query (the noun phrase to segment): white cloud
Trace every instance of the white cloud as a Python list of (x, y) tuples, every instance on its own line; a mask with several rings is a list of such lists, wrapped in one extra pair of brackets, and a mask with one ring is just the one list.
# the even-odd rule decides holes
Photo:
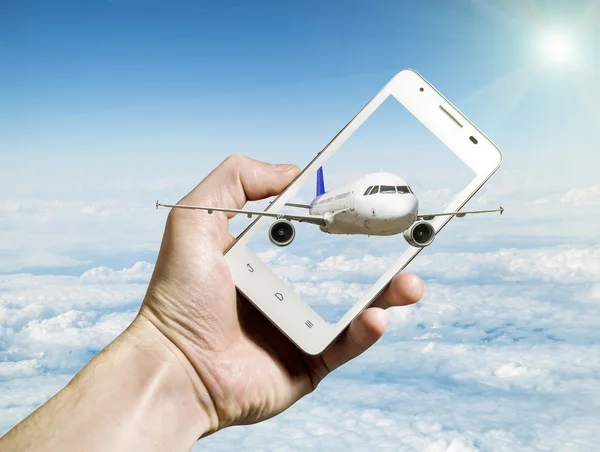
[(573, 188), (568, 191), (560, 198), (560, 202), (564, 204), (571, 204), (577, 206), (585, 206), (600, 205), (600, 183), (583, 188)]
[(71, 310), (48, 319), (40, 320), (33, 320), (27, 323), (19, 333), (15, 335), (14, 341), (29, 346), (33, 349), (62, 347), (71, 348), (76, 344), (78, 348), (92, 348), (97, 350), (101, 348), (122, 332), (133, 319), (132, 312), (120, 313), (109, 313), (100, 316), (80, 311)]
[[(594, 220), (596, 217), (587, 207), (591, 207), (600, 205), (600, 184), (595, 183), (584, 187), (577, 187), (569, 189), (565, 192), (564, 187), (561, 190), (555, 189), (550, 190), (550, 196), (546, 196), (533, 200), (531, 204), (547, 205), (546, 209), (551, 209), (558, 217), (558, 212), (562, 211), (564, 216), (571, 217), (576, 216), (585, 218), (585, 216)], [(568, 186), (568, 184), (563, 185)]]
[(366, 255), (360, 258), (354, 259), (349, 259), (342, 255), (328, 257), (323, 261), (317, 264), (316, 269), (320, 272), (333, 272), (337, 275), (348, 272), (366, 274), (377, 276), (381, 274), (392, 264), (394, 260), (393, 256), (380, 257), (371, 255)]
[(0, 224), (0, 272), (12, 272), (35, 268), (77, 267), (90, 262), (96, 255), (106, 253), (106, 250), (118, 250), (122, 253), (129, 252), (156, 252), (167, 212), (156, 212), (152, 205), (152, 199), (137, 202), (133, 200), (102, 199), (94, 202), (76, 200), (16, 199), (0, 201), (0, 216), (3, 220)]
[(137, 305), (144, 295), (146, 288), (146, 284), (136, 280), (130, 283), (116, 279), (104, 281), (100, 278), (94, 281), (89, 278), (69, 276), (57, 276), (19, 274), (3, 276), (0, 280), (0, 290), (2, 294), (0, 301), (0, 308), (4, 313), (0, 319), (11, 325), (22, 323), (19, 317), (45, 315), (52, 313), (65, 312), (72, 309), (81, 310), (93, 310), (120, 309)]
[(517, 378), (529, 374), (530, 370), (526, 367), (518, 363), (514, 362), (510, 362), (502, 365), (494, 371), (494, 375), (500, 378)]
[[(509, 249), (479, 253), (438, 253), (419, 256), (412, 269), (426, 277), (425, 297), (418, 305), (391, 310), (389, 330), (380, 344), (324, 381), (317, 391), (282, 415), (258, 425), (228, 429), (199, 442), (198, 450), (374, 450), (441, 450), (446, 451), (559, 449), (570, 443), (573, 450), (594, 449), (600, 395), (600, 351), (597, 326), (600, 321), (600, 306), (596, 304), (600, 274), (597, 266), (599, 247), (555, 247), (527, 250)], [(123, 330), (136, 313), (154, 266), (141, 261), (126, 269), (96, 267), (77, 276), (5, 275), (0, 278), (0, 429), (7, 429), (58, 390), (93, 354)], [(370, 269), (385, 269), (393, 255), (367, 255), (361, 259), (333, 256), (323, 262), (277, 249), (262, 256), (274, 264), (292, 267), (291, 283), (305, 297), (340, 308), (365, 285), (354, 281)]]
[(121, 270), (114, 270), (107, 267), (97, 267), (84, 272), (81, 276), (82, 279), (87, 281), (100, 282), (108, 281), (113, 282), (148, 282), (152, 274), (154, 267), (154, 265), (147, 262), (137, 262), (130, 268), (125, 268)]
[(39, 375), (45, 368), (68, 369), (82, 365), (85, 360), (112, 340), (130, 323), (143, 297), (153, 266), (145, 262), (138, 262), (130, 268), (114, 270), (103, 267), (92, 269), (79, 276), (38, 276), (26, 274), (4, 275), (0, 280), (0, 362), (0, 379)]
[(15, 362), (0, 362), (0, 380), (12, 379), (16, 377), (27, 377), (39, 374), (38, 366), (39, 362), (33, 358), (28, 360), (23, 360)]
[(458, 279), (470, 277), (482, 277), (490, 280), (499, 279), (509, 281), (539, 280), (550, 282), (578, 283), (600, 281), (600, 247), (571, 247), (561, 246), (557, 247), (536, 249), (502, 249), (496, 252), (482, 253), (440, 253), (423, 256), (417, 259), (411, 269), (425, 272), (436, 277), (452, 279)]
[(346, 305), (346, 310), (350, 307), (352, 301), (357, 299), (357, 294), (363, 293), (369, 286), (365, 284), (351, 283), (340, 281), (324, 281), (320, 282), (300, 282), (292, 283), (292, 288), (306, 301), (310, 303), (320, 304), (335, 305), (342, 304)]
[[(501, 249), (492, 252), (476, 253), (451, 253), (447, 252), (423, 253), (414, 260), (407, 269), (426, 278), (433, 278), (445, 281), (461, 281), (466, 280), (522, 282), (535, 280), (539, 281), (572, 284), (577, 283), (600, 283), (600, 246), (576, 247), (559, 246), (554, 247), (531, 249)], [(376, 255), (368, 254), (355, 258), (344, 255), (332, 255), (321, 260), (304, 256), (299, 256), (283, 250), (269, 250), (259, 255), (280, 276), (294, 283), (306, 282), (313, 284), (322, 281), (374, 281), (395, 262), (398, 256), (391, 254)]]

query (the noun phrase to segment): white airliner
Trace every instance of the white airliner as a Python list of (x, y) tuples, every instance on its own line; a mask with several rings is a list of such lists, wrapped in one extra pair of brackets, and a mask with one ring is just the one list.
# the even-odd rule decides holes
[(350, 185), (326, 192), (324, 185), (323, 171), (320, 167), (317, 173), (317, 183), (316, 196), (310, 204), (287, 203), (286, 206), (308, 209), (308, 214), (296, 214), (201, 206), (162, 204), (156, 201), (156, 207), (162, 207), (205, 210), (209, 213), (215, 211), (246, 214), (249, 218), (255, 215), (277, 218), (275, 222), (270, 226), (268, 234), (271, 242), (278, 246), (287, 246), (295, 239), (295, 229), (291, 221), (303, 222), (318, 225), (322, 231), (332, 234), (356, 234), (386, 236), (402, 233), (409, 244), (416, 247), (424, 247), (430, 245), (435, 237), (435, 229), (428, 221), (437, 216), (452, 216), (463, 217), (468, 214), (498, 212), (503, 213), (503, 208), (488, 210), (465, 211), (421, 214), (418, 210), (418, 200), (404, 179), (394, 174), (381, 172), (367, 175)]

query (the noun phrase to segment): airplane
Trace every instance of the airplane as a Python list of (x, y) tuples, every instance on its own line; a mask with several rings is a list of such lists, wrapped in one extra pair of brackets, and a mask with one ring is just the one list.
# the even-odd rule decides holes
[(317, 170), (316, 197), (308, 204), (288, 203), (284, 205), (308, 210), (308, 214), (277, 213), (273, 212), (202, 206), (163, 204), (156, 202), (156, 208), (160, 207), (204, 210), (211, 214), (215, 212), (224, 212), (254, 216), (262, 216), (275, 218), (268, 231), (268, 237), (275, 246), (284, 247), (292, 243), (296, 235), (293, 221), (318, 225), (321, 231), (332, 234), (359, 234), (373, 236), (388, 236), (402, 233), (406, 241), (414, 247), (425, 247), (431, 244), (435, 237), (435, 229), (429, 221), (438, 216), (450, 216), (463, 217), (468, 214), (504, 212), (502, 205), (499, 209), (420, 214), (418, 200), (406, 181), (398, 175), (383, 172), (368, 174), (352, 184), (329, 191), (325, 190), (323, 167)]

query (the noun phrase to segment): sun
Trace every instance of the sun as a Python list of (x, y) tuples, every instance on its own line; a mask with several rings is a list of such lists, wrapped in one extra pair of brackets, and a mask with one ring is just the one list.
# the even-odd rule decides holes
[(575, 37), (571, 34), (565, 31), (546, 31), (541, 33), (538, 39), (538, 46), (542, 63), (558, 67), (564, 67), (571, 66), (577, 63), (578, 55), (578, 46)]

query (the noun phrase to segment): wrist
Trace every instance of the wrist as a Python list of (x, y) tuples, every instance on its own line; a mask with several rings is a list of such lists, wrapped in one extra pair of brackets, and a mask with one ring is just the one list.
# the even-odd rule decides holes
[[(73, 431), (84, 432), (80, 438), (83, 444), (101, 444), (103, 450), (172, 450), (177, 451), (190, 450), (199, 438), (211, 429), (212, 423), (202, 396), (203, 392), (198, 378), (190, 374), (193, 370), (181, 352), (145, 317), (138, 315), (132, 324), (114, 341), (97, 355), (69, 384), (63, 391), (71, 395), (64, 400), (74, 400), (87, 412), (69, 423)], [(79, 450), (78, 446), (68, 450)], [(69, 432), (65, 432), (66, 437), (70, 436)]]
[[(192, 445), (206, 433), (214, 431), (218, 422), (210, 413), (214, 412), (211, 399), (192, 365), (184, 354), (150, 321), (144, 315), (139, 315), (117, 340), (121, 342), (117, 352), (122, 354), (120, 359), (129, 362), (125, 366), (135, 374), (141, 396), (144, 400), (144, 416), (148, 416), (150, 410), (163, 419), (157, 419), (163, 429), (165, 435), (181, 438), (186, 437), (192, 440)], [(175, 444), (166, 438), (165, 444)]]

